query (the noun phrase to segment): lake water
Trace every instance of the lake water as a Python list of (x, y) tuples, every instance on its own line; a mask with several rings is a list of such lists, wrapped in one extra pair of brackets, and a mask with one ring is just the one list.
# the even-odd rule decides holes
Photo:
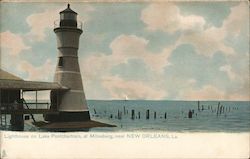
[[(93, 128), (88, 131), (95, 132), (133, 131), (151, 131), (196, 132), (250, 132), (250, 102), (248, 101), (241, 102), (241, 101), (234, 102), (230, 101), (221, 101), (219, 106), (223, 105), (224, 109), (217, 111), (218, 105), (218, 101), (200, 101), (200, 110), (198, 110), (198, 101), (156, 101), (134, 100), (130, 100), (126, 101), (122, 100), (107, 101), (101, 100), (88, 100), (89, 110), (91, 115), (91, 119), (94, 120), (115, 125), (118, 127), (110, 128)], [(25, 122), (25, 131), (43, 131), (31, 125), (31, 120)], [(188, 118), (188, 114), (189, 110), (193, 111), (192, 118)], [(41, 115), (35, 115), (36, 120), (41, 120), (43, 119)], [(146, 111), (149, 110), (149, 119), (146, 119)], [(134, 119), (132, 119), (132, 110), (134, 110)], [(118, 110), (120, 114), (118, 119)]]

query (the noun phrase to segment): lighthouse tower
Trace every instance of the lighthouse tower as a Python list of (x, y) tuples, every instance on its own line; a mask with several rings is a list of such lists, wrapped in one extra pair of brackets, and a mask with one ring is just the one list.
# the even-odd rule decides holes
[[(60, 12), (60, 23), (55, 27), (54, 31), (57, 37), (58, 61), (54, 78), (54, 82), (60, 83), (63, 87), (64, 86), (70, 89), (66, 91), (59, 93), (59, 99), (57, 96), (56, 103), (56, 108), (59, 114), (53, 117), (53, 121), (61, 121), (65, 122), (70, 121), (83, 121), (90, 120), (90, 118), (83, 87), (78, 58), (79, 39), (82, 32), (82, 23), (77, 21), (77, 13), (71, 10), (69, 3), (67, 8)], [(52, 99), (53, 97), (55, 93), (51, 92)]]

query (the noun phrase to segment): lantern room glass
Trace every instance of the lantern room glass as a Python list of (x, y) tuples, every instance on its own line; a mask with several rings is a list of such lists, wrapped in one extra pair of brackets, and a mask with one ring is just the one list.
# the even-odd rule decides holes
[(75, 20), (76, 22), (77, 19), (76, 14), (72, 13), (61, 13), (60, 18), (60, 20)]

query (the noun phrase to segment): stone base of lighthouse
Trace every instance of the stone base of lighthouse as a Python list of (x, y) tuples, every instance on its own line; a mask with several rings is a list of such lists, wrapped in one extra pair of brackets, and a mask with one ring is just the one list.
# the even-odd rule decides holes
[(89, 111), (84, 111), (80, 112), (59, 112), (55, 114), (48, 114), (44, 116), (44, 118), (46, 121), (53, 122), (75, 122), (84, 121), (88, 121), (90, 120), (90, 116)]

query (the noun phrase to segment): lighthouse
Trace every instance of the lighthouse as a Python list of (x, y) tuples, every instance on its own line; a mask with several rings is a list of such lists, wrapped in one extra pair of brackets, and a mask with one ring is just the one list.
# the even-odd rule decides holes
[(58, 111), (58, 114), (45, 117), (48, 121), (70, 122), (73, 121), (86, 121), (90, 120), (90, 117), (83, 87), (78, 58), (79, 39), (82, 32), (82, 23), (77, 20), (77, 13), (72, 10), (68, 4), (67, 8), (60, 12), (60, 19), (59, 23), (55, 26), (54, 31), (56, 35), (57, 39), (58, 60), (54, 77), (54, 81), (69, 89), (65, 90), (67, 91), (59, 92), (51, 91), (51, 109)]

